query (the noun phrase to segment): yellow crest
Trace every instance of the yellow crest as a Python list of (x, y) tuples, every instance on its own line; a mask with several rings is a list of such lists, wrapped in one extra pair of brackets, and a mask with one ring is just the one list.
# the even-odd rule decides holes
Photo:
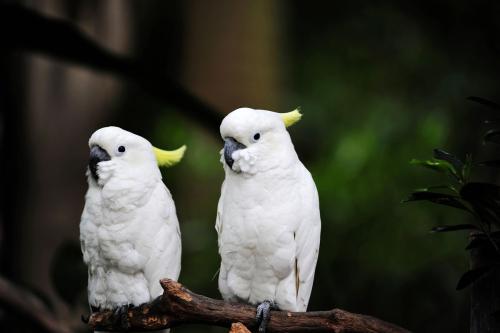
[(179, 148), (175, 150), (170, 151), (164, 150), (158, 149), (160, 148), (153, 147), (153, 150), (159, 167), (169, 167), (174, 165), (178, 163), (182, 158), (186, 149), (186, 148), (185, 144)]
[(298, 106), (296, 109), (290, 112), (284, 113), (280, 113), (280, 115), (285, 125), (285, 127), (287, 127), (291, 126), (297, 122), (301, 119), (302, 115), (300, 112), (300, 108)]

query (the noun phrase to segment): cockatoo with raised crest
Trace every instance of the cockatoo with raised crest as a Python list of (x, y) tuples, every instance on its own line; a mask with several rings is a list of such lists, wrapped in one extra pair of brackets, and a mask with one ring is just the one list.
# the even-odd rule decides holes
[(219, 289), (224, 299), (257, 305), (257, 319), (260, 323), (259, 331), (264, 331), (272, 308), (290, 311), (306, 311), (310, 297), (319, 250), (321, 224), (317, 190), (311, 175), (298, 158), (286, 127), (298, 121), (302, 117), (298, 110), (287, 113), (279, 113), (248, 108), (240, 108), (230, 113), (224, 118), (220, 127), (220, 133), (225, 143), (221, 155), (225, 176), (217, 211), (216, 226), (221, 263), (219, 275)]
[(152, 300), (163, 293), (159, 281), (162, 277), (177, 280), (181, 267), (181, 243), (179, 226), (174, 202), (169, 191), (162, 181), (162, 177), (158, 166), (168, 166), (179, 162), (184, 153), (185, 146), (173, 151), (164, 151), (153, 147), (146, 139), (117, 127), (104, 127), (93, 133), (89, 141), (90, 155), (87, 173), (88, 189), (85, 198), (85, 206), (81, 217), (80, 236), (83, 258), (88, 267), (88, 299), (93, 310), (112, 309), (123, 311), (130, 305), (139, 305)]

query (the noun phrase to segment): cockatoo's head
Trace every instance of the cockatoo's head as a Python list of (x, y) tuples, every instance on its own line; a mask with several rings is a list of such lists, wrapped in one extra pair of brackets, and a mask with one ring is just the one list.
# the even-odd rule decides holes
[(253, 174), (286, 164), (297, 158), (295, 151), (286, 127), (290, 126), (301, 119), (301, 115), (298, 109), (287, 113), (279, 113), (263, 110), (259, 110), (248, 108), (240, 108), (231, 112), (224, 118), (220, 127), (220, 132), (222, 137), (225, 142), (224, 148), (221, 152), (222, 157), (221, 162), (225, 165), (225, 169), (235, 173)]
[(88, 167), (89, 179), (89, 183), (92, 181), (99, 186), (103, 186), (106, 182), (114, 177), (126, 181), (135, 181), (141, 179), (146, 179), (151, 176), (161, 179), (161, 174), (157, 166), (169, 166), (175, 164), (180, 161), (185, 150), (185, 146), (173, 151), (163, 151), (152, 146), (149, 141), (137, 135), (117, 127), (110, 126), (102, 128), (93, 133), (89, 140), (90, 155)]

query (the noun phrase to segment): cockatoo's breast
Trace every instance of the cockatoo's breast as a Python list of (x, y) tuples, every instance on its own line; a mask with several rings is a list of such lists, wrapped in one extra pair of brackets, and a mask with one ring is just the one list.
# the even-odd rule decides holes
[(159, 279), (165, 277), (177, 279), (180, 271), (180, 234), (173, 200), (166, 188), (160, 180), (148, 194), (137, 191), (122, 192), (120, 188), (116, 188), (122, 196), (106, 193), (110, 188), (89, 188), (80, 226), (80, 234), (84, 259), (88, 266), (89, 274), (89, 301), (92, 306), (110, 308), (128, 304), (138, 305), (148, 301), (160, 294)]
[(280, 281), (290, 276), (294, 268), (295, 252), (294, 233), (301, 218), (300, 203), (300, 184), (295, 177), (300, 175), (300, 168), (291, 168), (285, 176), (282, 171), (255, 175), (251, 178), (239, 177), (227, 178), (223, 200), (222, 230), (219, 235), (219, 250), (227, 278), (228, 287), (237, 298), (255, 304), (267, 299), (272, 300), (276, 298), (277, 289)]

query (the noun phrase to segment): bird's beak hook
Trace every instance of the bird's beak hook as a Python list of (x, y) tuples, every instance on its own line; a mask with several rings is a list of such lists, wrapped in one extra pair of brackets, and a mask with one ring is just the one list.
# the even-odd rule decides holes
[(98, 163), (104, 161), (109, 161), (111, 158), (107, 151), (97, 145), (93, 145), (90, 150), (90, 154), (88, 166), (92, 176), (97, 183), (99, 177), (98, 176), (97, 171)]
[(226, 162), (226, 163), (231, 169), (234, 162), (234, 158), (233, 160), (232, 155), (235, 151), (246, 148), (247, 147), (243, 144), (242, 144), (233, 138), (229, 137), (223, 140), (225, 141), (224, 148), (224, 158)]

